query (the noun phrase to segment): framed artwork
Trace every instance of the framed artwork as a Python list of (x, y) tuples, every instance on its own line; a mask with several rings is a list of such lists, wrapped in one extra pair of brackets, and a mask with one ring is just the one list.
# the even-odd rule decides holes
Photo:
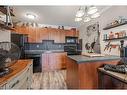
[[(88, 38), (88, 42), (92, 42), (89, 44), (93, 47), (93, 51), (97, 53), (100, 53), (100, 35), (99, 28), (99, 24), (97, 21), (97, 23), (90, 25), (87, 27), (87, 32), (86, 30)], [(94, 44), (94, 45), (91, 44), (95, 43)]]
[(88, 37), (92, 35), (90, 34), (96, 33), (94, 32), (98, 33), (99, 31), (99, 24), (97, 23), (95, 24), (89, 25), (87, 28), (87, 35)]

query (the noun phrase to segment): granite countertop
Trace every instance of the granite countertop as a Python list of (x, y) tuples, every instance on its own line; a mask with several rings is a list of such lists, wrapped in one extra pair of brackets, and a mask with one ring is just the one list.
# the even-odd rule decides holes
[(107, 55), (100, 57), (90, 57), (82, 55), (69, 55), (71, 56), (67, 56), (72, 59), (78, 63), (91, 62), (101, 61), (112, 60), (120, 60), (120, 57), (118, 56)]
[(25, 50), (25, 54), (36, 54), (49, 53), (60, 53), (65, 51), (63, 50)]

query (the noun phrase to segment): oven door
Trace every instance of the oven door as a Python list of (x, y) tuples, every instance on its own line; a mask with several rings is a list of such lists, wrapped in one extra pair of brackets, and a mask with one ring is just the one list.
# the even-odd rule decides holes
[(77, 46), (64, 46), (64, 51), (67, 52), (68, 55), (76, 55), (77, 53)]

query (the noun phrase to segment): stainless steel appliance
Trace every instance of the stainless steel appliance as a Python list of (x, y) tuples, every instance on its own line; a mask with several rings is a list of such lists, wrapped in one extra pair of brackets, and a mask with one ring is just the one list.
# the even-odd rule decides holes
[(78, 45), (74, 44), (75, 45), (68, 45), (64, 46), (64, 51), (67, 52), (68, 55), (80, 55), (81, 53), (79, 49), (78, 51)]
[(78, 43), (78, 37), (74, 37), (66, 36), (66, 40), (65, 38), (66, 42), (66, 43), (70, 44), (74, 44)]
[(23, 59), (25, 56), (24, 55), (24, 51), (25, 43), (28, 43), (28, 35), (23, 34), (11, 33), (11, 42), (12, 42), (18, 46), (20, 48), (21, 52), (21, 57), (19, 58)]

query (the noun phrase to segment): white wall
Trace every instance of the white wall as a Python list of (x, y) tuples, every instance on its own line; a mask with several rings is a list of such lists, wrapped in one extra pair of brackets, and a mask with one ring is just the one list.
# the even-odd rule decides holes
[(7, 41), (11, 42), (10, 41), (10, 31), (8, 30), (4, 30), (0, 29), (0, 42)]
[[(93, 42), (94, 38), (90, 37), (88, 38), (86, 35), (86, 27), (89, 25), (93, 24), (97, 22), (99, 22), (99, 30), (101, 34), (100, 35), (101, 52), (101, 53), (105, 54), (114, 55), (119, 55), (119, 51), (116, 47), (116, 49), (112, 49), (112, 50), (111, 52), (107, 51), (104, 51), (105, 46), (107, 43), (108, 42), (104, 42), (103, 39), (103, 34), (108, 33), (111, 31), (118, 32), (121, 30), (125, 29), (126, 31), (127, 29), (127, 25), (122, 26), (115, 28), (114, 28), (107, 30), (103, 30), (103, 29), (106, 25), (110, 23), (114, 20), (118, 18), (120, 16), (125, 16), (127, 19), (127, 6), (113, 6), (107, 10), (103, 13), (102, 13), (100, 17), (96, 19), (82, 25), (78, 28), (80, 32), (79, 35), (81, 39), (82, 37), (83, 41), (83, 49), (85, 52), (85, 43), (87, 42), (91, 42), (89, 43)], [(112, 41), (112, 45), (114, 43), (119, 43), (120, 39), (119, 41)]]

